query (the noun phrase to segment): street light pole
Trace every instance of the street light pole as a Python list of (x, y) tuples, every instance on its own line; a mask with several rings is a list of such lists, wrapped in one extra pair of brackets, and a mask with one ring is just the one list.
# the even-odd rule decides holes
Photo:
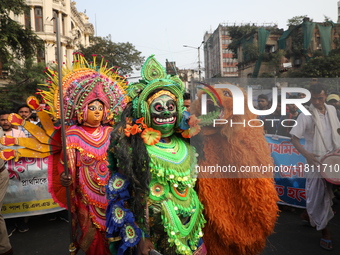
[(203, 43), (203, 41), (200, 46), (198, 48), (198, 63), (199, 77), (199, 82), (201, 82), (201, 69), (200, 54), (200, 48)]
[(193, 48), (198, 50), (198, 67), (199, 77), (199, 81), (201, 81), (201, 68), (200, 53), (200, 49), (202, 45), (204, 42), (205, 41), (202, 41), (199, 47), (195, 47), (186, 45), (183, 45), (183, 47)]

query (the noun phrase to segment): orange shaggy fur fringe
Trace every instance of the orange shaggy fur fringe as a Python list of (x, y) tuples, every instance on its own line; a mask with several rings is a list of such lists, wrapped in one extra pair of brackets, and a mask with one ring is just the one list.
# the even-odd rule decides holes
[[(220, 255), (224, 254), (239, 255), (246, 255), (259, 254), (265, 246), (267, 236), (272, 233), (278, 214), (277, 200), (279, 200), (274, 186), (274, 182), (271, 174), (249, 174), (242, 176), (238, 174), (231, 176), (237, 178), (198, 178), (198, 191), (199, 197), (204, 206), (204, 213), (207, 223), (204, 229), (204, 239), (209, 255)], [(263, 128), (244, 127), (240, 124), (233, 127), (225, 124), (221, 127), (208, 127), (202, 128), (204, 143), (205, 160), (199, 162), (199, 166), (226, 166), (230, 165), (238, 167), (247, 166), (274, 165), (263, 132)], [(232, 98), (223, 93), (223, 89), (218, 89), (219, 94), (223, 101), (224, 111), (222, 118), (240, 122), (244, 120), (256, 119), (255, 115), (251, 113), (245, 102), (245, 116), (232, 116)], [(200, 99), (192, 103), (192, 112), (200, 116)]]

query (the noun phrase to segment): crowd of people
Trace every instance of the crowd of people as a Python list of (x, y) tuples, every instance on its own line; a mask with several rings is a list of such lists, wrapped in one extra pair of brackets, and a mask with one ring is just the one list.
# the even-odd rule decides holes
[[(67, 111), (65, 121), (70, 124), (66, 132), (67, 148), (67, 159), (58, 154), (58, 167), (52, 170), (54, 188), (52, 196), (61, 206), (68, 207), (65, 198), (65, 189), (71, 189), (71, 210), (76, 251), (80, 249), (89, 254), (126, 254), (131, 251), (137, 254), (190, 254), (199, 255), (207, 254), (215, 248), (204, 245), (204, 226), (209, 219), (208, 210), (204, 211), (195, 187), (197, 176), (192, 166), (196, 161), (196, 152), (194, 147), (189, 145), (190, 129), (200, 122), (190, 117), (190, 93), (184, 93), (180, 79), (167, 76), (164, 70), (158, 66), (154, 59), (150, 57), (143, 68), (143, 80), (127, 87), (126, 81), (115, 73), (109, 77), (94, 73), (88, 67), (88, 73), (73, 79), (68, 77), (66, 94), (64, 99)], [(276, 110), (270, 115), (257, 116), (264, 122), (264, 133), (289, 137), (297, 150), (305, 157), (309, 165), (320, 165), (320, 158), (328, 152), (340, 147), (339, 130), (340, 101), (339, 94), (333, 93), (327, 94), (327, 88), (321, 84), (310, 85), (311, 100), (306, 106), (313, 115), (305, 115), (293, 104), (287, 104), (287, 115), (281, 116), (281, 97), (278, 97)], [(333, 216), (332, 203), (334, 188), (329, 182), (314, 173), (306, 176), (306, 210), (301, 217), (321, 233), (320, 246), (327, 250), (332, 250), (331, 235), (327, 226)], [(14, 254), (8, 239), (16, 229), (21, 232), (28, 232), (27, 218), (13, 218), (5, 221), (0, 213), (0, 255)], [(28, 129), (11, 125), (8, 119), (10, 112), (2, 111), (0, 115), (1, 136), (10, 136), (20, 139), (34, 136)], [(36, 115), (28, 105), (21, 105), (17, 111), (20, 117), (44, 129), (46, 123), (40, 122)], [(8, 174), (4, 161), (0, 158), (0, 208), (8, 185)], [(258, 95), (258, 110), (266, 110), (270, 108), (270, 101), (267, 95)], [(303, 94), (289, 95), (290, 99), (303, 98)], [(300, 138), (305, 138), (306, 144), (302, 147)], [(274, 124), (265, 119), (279, 119)], [(281, 124), (282, 120), (288, 120), (285, 126)], [(292, 120), (296, 120), (297, 125), (291, 125)], [(65, 172), (64, 163), (69, 171)]]
[[(0, 215), (0, 250), (1, 254), (12, 254), (12, 249), (8, 239), (17, 228), (21, 232), (28, 232), (29, 228), (26, 222), (27, 219), (22, 217), (18, 218), (8, 219), (4, 222), (2, 215)], [(28, 137), (29, 133), (25, 129), (21, 127), (17, 128), (9, 122), (8, 118), (11, 112), (7, 111), (0, 111), (0, 125), (2, 132), (1, 136), (24, 137)], [(24, 119), (29, 119), (31, 113), (31, 109), (26, 105), (22, 105), (17, 109), (17, 113)], [(1, 190), (0, 203), (1, 207), (7, 189), (8, 183), (8, 173), (6, 168), (7, 181), (2, 179)], [(2, 164), (4, 169), (6, 167)], [(2, 158), (0, 162), (3, 162)], [(5, 172), (5, 169), (2, 171)]]
[[(9, 218), (4, 220), (2, 215), (0, 213), (0, 254), (12, 254), (12, 249), (9, 242), (9, 239), (16, 230), (22, 233), (29, 231), (28, 220), (29, 222), (29, 217), (21, 217)], [(12, 125), (9, 120), (9, 115), (13, 112), (6, 110), (0, 110), (0, 137), (4, 136), (18, 138), (28, 138), (32, 137), (28, 130), (21, 126)], [(19, 106), (15, 112), (24, 120), (32, 123), (39, 126), (41, 125), (39, 119), (36, 114), (27, 104), (24, 104)], [(8, 184), (8, 172), (6, 168), (4, 160), (0, 158), (0, 165), (2, 165), (0, 172), (3, 175), (7, 177), (1, 177), (0, 202), (0, 208), (1, 208), (4, 197), (5, 196)], [(58, 217), (67, 223), (68, 221), (67, 213), (64, 211), (57, 213), (52, 213), (47, 215), (47, 220), (54, 220)]]

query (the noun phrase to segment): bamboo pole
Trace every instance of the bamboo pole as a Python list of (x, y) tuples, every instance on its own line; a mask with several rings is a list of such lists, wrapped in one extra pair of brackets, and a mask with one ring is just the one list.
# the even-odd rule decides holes
[[(66, 148), (66, 136), (65, 123), (64, 106), (63, 99), (62, 76), (62, 71), (63, 57), (61, 47), (60, 34), (60, 30), (59, 15), (56, 16), (58, 17), (54, 17), (56, 24), (57, 55), (58, 57), (58, 76), (59, 98), (61, 124), (62, 144), (63, 157), (64, 165), (64, 171), (67, 177), (69, 175)], [(74, 245), (73, 235), (72, 230), (72, 221), (71, 204), (70, 191), (70, 187), (66, 187), (67, 204), (68, 210), (69, 228), (70, 240), (69, 251), (71, 255), (76, 254), (76, 249)]]

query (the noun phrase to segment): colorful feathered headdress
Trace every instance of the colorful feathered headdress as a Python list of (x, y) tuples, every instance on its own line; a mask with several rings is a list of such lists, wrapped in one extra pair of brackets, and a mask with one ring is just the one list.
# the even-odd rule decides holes
[[(63, 76), (62, 84), (65, 120), (68, 125), (79, 123), (86, 119), (87, 105), (93, 101), (100, 100), (104, 105), (104, 112), (103, 121), (112, 121), (124, 108), (127, 102), (125, 95), (125, 91), (127, 88), (127, 81), (123, 76), (119, 75), (116, 68), (107, 68), (107, 62), (102, 58), (100, 65), (97, 67), (96, 59), (96, 55), (92, 55), (95, 61), (88, 63), (82, 54), (75, 53), (73, 62), (71, 66), (64, 64), (62, 68)], [(56, 118), (60, 118), (59, 94), (58, 79), (58, 73), (46, 67), (46, 73), (48, 76), (47, 84), (42, 84), (48, 88), (45, 90), (38, 90), (38, 94), (40, 94), (48, 106), (45, 110)]]

